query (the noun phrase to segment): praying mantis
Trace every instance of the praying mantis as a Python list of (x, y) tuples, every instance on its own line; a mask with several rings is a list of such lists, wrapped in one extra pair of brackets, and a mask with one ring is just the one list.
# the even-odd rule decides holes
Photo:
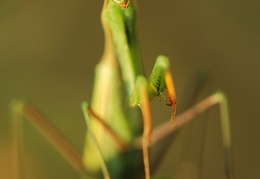
[[(232, 171), (231, 146), (231, 140), (226, 98), (221, 92), (215, 93), (176, 118), (177, 107), (175, 90), (168, 57), (160, 55), (157, 59), (153, 70), (148, 80), (144, 74), (137, 40), (137, 36), (135, 28), (136, 14), (135, 2), (131, 0), (105, 0), (101, 16), (102, 23), (105, 35), (105, 46), (103, 55), (95, 70), (95, 81), (92, 100), (90, 104), (85, 102), (81, 105), (88, 130), (86, 134), (86, 138), (83, 156), (77, 153), (73, 148), (44, 118), (33, 106), (22, 101), (14, 101), (10, 107), (14, 112), (13, 120), (20, 121), (21, 116), (26, 118), (38, 127), (41, 132), (59, 151), (77, 171), (81, 174), (82, 178), (103, 178), (107, 179), (128, 178), (141, 178), (150, 179), (151, 176), (149, 152), (149, 148), (158, 141), (179, 128), (185, 124), (198, 114), (204, 111), (215, 104), (220, 104), (223, 139), (223, 144), (225, 149), (226, 161), (226, 172), (227, 178), (234, 178)], [(162, 95), (164, 98), (164, 91), (167, 91), (166, 105), (172, 106), (172, 114), (170, 122), (152, 130), (152, 121), (149, 101), (153, 98)], [(15, 166), (14, 178), (20, 178), (20, 166)], [(15, 136), (19, 135), (19, 124), (17, 121), (14, 125)], [(14, 137), (14, 146), (19, 147), (19, 138)], [(17, 149), (14, 152), (14, 159), (19, 160), (17, 156)]]

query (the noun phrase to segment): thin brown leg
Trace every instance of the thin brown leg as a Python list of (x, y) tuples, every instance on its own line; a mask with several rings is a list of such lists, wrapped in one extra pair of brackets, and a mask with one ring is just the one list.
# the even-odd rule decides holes
[[(150, 146), (154, 145), (157, 142), (164, 138), (168, 135), (176, 131), (187, 123), (192, 120), (198, 115), (215, 105), (219, 104), (220, 108), (221, 120), (222, 135), (224, 151), (225, 151), (225, 167), (226, 177), (229, 179), (234, 179), (235, 177), (233, 172), (232, 157), (231, 136), (230, 127), (230, 123), (228, 111), (227, 101), (225, 95), (221, 92), (216, 92), (216, 93), (210, 96), (202, 101), (196, 105), (187, 110), (183, 113), (176, 117), (176, 125), (172, 125), (171, 122), (167, 122), (158, 127), (154, 130), (151, 138), (151, 142)], [(142, 136), (135, 140), (135, 146), (138, 148), (142, 148), (141, 142)]]
[[(21, 148), (22, 133), (20, 132), (22, 127), (22, 121), (21, 121), (23, 118), (28, 120), (56, 149), (77, 171), (83, 174), (87, 173), (86, 172), (86, 169), (83, 164), (82, 159), (82, 157), (68, 141), (61, 134), (45, 117), (43, 117), (36, 108), (20, 100), (17, 100), (12, 102), (11, 107), (12, 112), (14, 115), (13, 114), (14, 121), (13, 119), (14, 127), (14, 135), (19, 135), (14, 137), (14, 145), (15, 149), (14, 150), (20, 151), (22, 147)], [(14, 174), (14, 178), (19, 178), (20, 173), (18, 163), (15, 168), (18, 174)], [(13, 156), (19, 161), (20, 155), (16, 152), (17, 153)]]

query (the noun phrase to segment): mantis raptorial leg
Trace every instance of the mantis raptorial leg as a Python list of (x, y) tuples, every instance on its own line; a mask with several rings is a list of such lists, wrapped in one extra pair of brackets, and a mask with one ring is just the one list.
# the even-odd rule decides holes
[[(89, 131), (86, 136), (86, 140), (83, 157), (78, 153), (32, 106), (25, 103), (14, 103), (12, 110), (31, 121), (71, 164), (78, 171), (86, 178), (93, 178), (96, 174), (98, 178), (102, 172), (105, 178), (137, 178), (144, 175), (146, 179), (151, 178), (149, 154), (149, 147), (169, 133), (173, 132), (197, 115), (215, 104), (220, 104), (222, 112), (222, 119), (223, 141), (226, 153), (227, 177), (231, 179), (233, 176), (232, 172), (230, 148), (230, 133), (226, 103), (225, 98), (220, 92), (208, 98), (189, 110), (185, 113), (176, 118), (176, 98), (173, 80), (170, 70), (170, 66), (169, 59), (164, 56), (159, 56), (156, 61), (155, 66), (149, 79), (146, 78), (143, 71), (137, 40), (135, 26), (136, 10), (134, 1), (124, 0), (105, 0), (102, 12), (102, 22), (105, 34), (105, 49), (101, 61), (96, 68), (94, 91), (91, 105), (84, 103), (82, 107), (84, 115)], [(164, 125), (153, 131), (149, 101), (154, 97), (162, 94), (167, 89), (169, 101), (165, 104), (173, 106), (172, 116), (170, 124)]]

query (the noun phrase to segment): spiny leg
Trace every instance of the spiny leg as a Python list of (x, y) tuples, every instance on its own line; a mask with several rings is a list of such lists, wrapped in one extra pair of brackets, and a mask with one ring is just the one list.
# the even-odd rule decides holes
[(172, 114), (171, 121), (174, 125), (175, 126), (176, 125), (175, 121), (176, 113), (176, 105), (177, 107), (176, 101), (176, 97), (174, 84), (172, 75), (170, 69), (170, 64), (169, 59), (165, 56), (160, 55), (157, 59), (154, 67), (149, 79), (149, 85), (148, 83), (149, 89), (148, 87), (149, 95), (150, 97), (154, 96), (158, 96), (162, 94), (165, 89), (167, 89), (168, 93), (169, 100), (166, 104), (170, 106), (173, 106), (173, 110)]
[[(21, 147), (22, 143), (22, 131), (21, 133), (22, 127), (22, 119), (26, 119), (44, 136), (61, 155), (73, 166), (76, 170), (84, 175), (87, 171), (87, 170), (83, 164), (81, 155), (75, 149), (55, 127), (44, 117), (40, 113), (36, 108), (21, 100), (14, 100), (11, 104), (11, 113), (13, 114), (12, 118), (14, 125), (13, 123), (14, 129), (13, 127), (14, 133), (14, 147), (18, 146), (19, 148), (14, 150), (18, 151), (18, 152), (23, 149), (18, 149)], [(13, 154), (18, 156), (14, 157), (18, 159), (20, 158), (19, 153)], [(21, 174), (17, 174), (14, 178), (20, 178), (19, 175)], [(18, 171), (20, 166), (16, 166), (16, 170)], [(15, 135), (20, 135), (18, 136)]]
[[(192, 120), (198, 115), (210, 108), (216, 105), (219, 105), (222, 135), (223, 144), (225, 156), (225, 169), (226, 177), (229, 179), (233, 179), (235, 178), (233, 170), (232, 159), (231, 133), (230, 128), (230, 121), (228, 111), (227, 100), (225, 95), (221, 92), (217, 92), (202, 101), (194, 106), (187, 110), (183, 113), (176, 117), (176, 126), (171, 125), (169, 122), (163, 124), (155, 129), (152, 134), (151, 139), (152, 142), (150, 146), (154, 145), (157, 142), (164, 138), (168, 135), (176, 131), (187, 123)], [(137, 148), (141, 148), (142, 146), (140, 142), (142, 136), (141, 136), (135, 140), (135, 145)]]
[(150, 178), (150, 174), (149, 151), (148, 149), (151, 142), (152, 126), (151, 113), (150, 109), (149, 98), (156, 96), (161, 95), (165, 89), (168, 89), (169, 103), (165, 103), (168, 105), (173, 105), (173, 110), (171, 120), (175, 127), (176, 105), (176, 97), (174, 85), (172, 76), (170, 71), (168, 58), (164, 56), (159, 56), (157, 59), (153, 70), (148, 83), (146, 79), (142, 76), (137, 77), (137, 78), (133, 95), (133, 105), (139, 105), (142, 111), (143, 115), (143, 119), (144, 129), (142, 139), (142, 144), (144, 163), (146, 179)]

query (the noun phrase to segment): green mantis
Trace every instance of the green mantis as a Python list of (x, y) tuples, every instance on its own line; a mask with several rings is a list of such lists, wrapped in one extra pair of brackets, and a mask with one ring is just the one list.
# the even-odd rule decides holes
[[(43, 132), (68, 160), (81, 174), (83, 178), (135, 178), (145, 177), (147, 179), (151, 178), (149, 151), (149, 147), (158, 140), (173, 131), (182, 126), (194, 116), (215, 104), (222, 104), (223, 118), (227, 119), (226, 103), (223, 95), (219, 93), (203, 101), (199, 104), (179, 117), (181, 119), (176, 118), (176, 98), (173, 80), (170, 70), (169, 58), (161, 55), (157, 59), (153, 70), (148, 80), (144, 74), (137, 39), (135, 27), (136, 13), (135, 2), (128, 0), (105, 0), (101, 16), (103, 26), (105, 35), (105, 46), (104, 53), (101, 60), (96, 67), (95, 76), (95, 81), (92, 100), (90, 104), (86, 103), (81, 104), (88, 129), (88, 133), (87, 131), (83, 157), (77, 154), (74, 149), (55, 132), (50, 125), (49, 126), (33, 107), (28, 107), (23, 103), (16, 103), (14, 110), (19, 112), (27, 118), (31, 119)], [(170, 124), (164, 125), (153, 132), (151, 114), (149, 101), (156, 96), (162, 95), (166, 89), (168, 96), (165, 104), (172, 106), (172, 115)], [(227, 152), (227, 173), (231, 176), (230, 163), (230, 143), (229, 124), (227, 120), (223, 120), (223, 125), (224, 145)]]
[[(122, 156), (117, 156), (120, 149), (123, 152), (130, 149), (124, 149), (131, 147), (133, 140), (141, 134), (142, 119), (143, 117), (144, 128), (142, 144), (144, 164), (146, 178), (150, 178), (148, 148), (151, 136), (152, 129), (149, 102), (149, 98), (160, 95), (167, 87), (169, 96), (169, 105), (174, 105), (172, 121), (175, 117), (176, 105), (175, 93), (171, 75), (169, 69), (169, 60), (163, 56), (158, 57), (155, 67), (149, 80), (144, 77), (135, 31), (135, 26), (136, 10), (134, 6), (134, 2), (105, 1), (102, 13), (102, 21), (106, 37), (106, 43), (104, 55), (96, 70), (96, 75), (93, 100), (91, 110), (97, 113), (96, 118), (104, 119), (105, 121), (121, 140), (127, 144), (125, 145), (113, 146), (113, 144), (107, 144), (105, 151), (101, 148), (100, 153), (104, 153), (102, 157), (107, 161), (111, 160), (111, 166), (116, 165), (121, 165), (113, 162), (121, 159), (113, 159)], [(86, 147), (84, 161), (87, 166), (93, 166), (93, 171), (98, 161), (87, 156), (97, 149), (90, 144), (91, 139), (87, 135)], [(92, 140), (97, 140), (97, 145), (101, 146), (108, 140), (100, 124), (93, 124), (93, 128), (96, 138)], [(133, 117), (129, 112), (130, 109), (132, 113), (140, 113), (138, 106), (140, 107), (142, 114), (139, 121), (134, 121), (137, 127), (132, 128)], [(123, 178), (126, 176), (120, 176), (117, 178)], [(88, 121), (88, 115), (85, 115)]]
[[(169, 61), (167, 57), (159, 56), (149, 80), (144, 77), (136, 36), (135, 26), (136, 10), (133, 1), (109, 1), (105, 1), (102, 13), (102, 21), (105, 33), (106, 39), (105, 51), (101, 61), (96, 70), (96, 77), (94, 90), (98, 95), (94, 94), (91, 110), (97, 113), (98, 118), (104, 119), (105, 121), (121, 140), (125, 142), (127, 147), (120, 145), (118, 148), (109, 144), (104, 150), (100, 149), (100, 155), (107, 161), (111, 162), (111, 165), (121, 165), (116, 163), (120, 163), (120, 157), (118, 153), (130, 150), (133, 141), (137, 136), (141, 135), (142, 117), (143, 119), (143, 138), (142, 143), (145, 175), (146, 179), (150, 178), (150, 172), (148, 148), (151, 138), (152, 129), (149, 102), (150, 98), (160, 95), (167, 87), (169, 98), (169, 105), (173, 105), (173, 113), (172, 120), (174, 121), (176, 110), (176, 98), (172, 78), (169, 69)], [(101, 128), (100, 124), (92, 124), (93, 131), (92, 139), (97, 141), (96, 145), (101, 146), (104, 142), (108, 140)], [(96, 159), (92, 159), (87, 155), (96, 149), (92, 149), (90, 142), (91, 140), (87, 135), (86, 147), (84, 161), (87, 166), (98, 166)], [(139, 121), (135, 121), (135, 128), (131, 128), (133, 117), (128, 111), (132, 108), (131, 113), (140, 113), (139, 107), (141, 110), (142, 116)], [(122, 91), (126, 93), (126, 97), (122, 96)], [(114, 177), (111, 178), (123, 178), (127, 176)], [(105, 105), (100, 104), (100, 101), (104, 101)], [(85, 114), (87, 121), (90, 116)], [(97, 91), (103, 88), (103, 92)], [(122, 81), (120, 78), (120, 72), (122, 76)], [(104, 173), (107, 171), (103, 168)], [(94, 121), (95, 119), (90, 120)]]

